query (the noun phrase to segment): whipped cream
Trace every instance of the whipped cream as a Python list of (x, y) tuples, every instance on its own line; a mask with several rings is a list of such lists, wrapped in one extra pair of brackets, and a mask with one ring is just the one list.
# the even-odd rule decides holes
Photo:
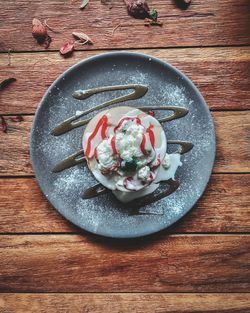
[(166, 153), (166, 154), (162, 162), (162, 165), (164, 169), (168, 169), (171, 165), (171, 160), (170, 155)]
[(116, 165), (118, 161), (113, 158), (113, 153), (112, 148), (110, 142), (110, 140), (103, 140), (97, 147), (97, 153), (99, 164), (98, 163), (98, 168), (101, 170), (109, 169)]
[(150, 180), (150, 168), (149, 166), (145, 166), (141, 168), (138, 171), (138, 179), (142, 180), (144, 182), (149, 182)]
[(142, 137), (145, 132), (145, 128), (141, 125), (139, 125), (135, 124), (135, 121), (126, 121), (121, 125), (125, 124), (125, 127), (118, 128), (115, 138), (116, 147), (117, 151), (122, 159), (126, 161), (130, 161), (135, 157), (143, 157), (143, 154), (140, 148), (141, 140), (142, 142)]

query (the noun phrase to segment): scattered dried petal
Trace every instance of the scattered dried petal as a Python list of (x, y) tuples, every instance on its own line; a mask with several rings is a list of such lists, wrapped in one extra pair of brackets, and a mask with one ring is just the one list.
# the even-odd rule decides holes
[(7, 133), (7, 129), (8, 127), (7, 122), (6, 122), (4, 117), (2, 116), (0, 116), (1, 120), (1, 126), (0, 130), (5, 133)]
[(93, 42), (89, 36), (84, 33), (80, 32), (72, 32), (72, 34), (74, 37), (82, 42), (87, 43), (93, 44)]
[(149, 15), (150, 10), (146, 0), (124, 0), (125, 3), (128, 11), (129, 15), (133, 16), (134, 18), (143, 19), (150, 16)]
[(191, 0), (175, 0), (177, 6), (182, 9), (187, 9), (191, 3)]
[(73, 43), (68, 42), (64, 44), (60, 49), (60, 54), (64, 56), (69, 56), (73, 53), (74, 49), (74, 43)]
[(82, 2), (79, 8), (82, 10), (83, 9), (88, 5), (89, 1), (90, 0), (82, 0)]
[(20, 115), (18, 116), (9, 117), (11, 118), (9, 119), (13, 122), (20, 122), (24, 120), (22, 116)]
[(47, 32), (46, 28), (40, 20), (36, 18), (34, 18), (32, 22), (32, 34), (33, 36), (37, 41), (40, 44), (44, 43), (45, 40), (47, 36)]
[(5, 80), (0, 83), (0, 90), (2, 90), (7, 87), (7, 86), (13, 82), (17, 81), (16, 80), (15, 78), (9, 78)]

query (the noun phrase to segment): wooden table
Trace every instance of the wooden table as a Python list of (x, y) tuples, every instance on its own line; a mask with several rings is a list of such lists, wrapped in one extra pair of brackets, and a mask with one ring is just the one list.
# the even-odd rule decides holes
[[(249, 252), (250, 242), (250, 198), (249, 194), (250, 174), (249, 160), (250, 116), (250, 45), (249, 29), (250, 13), (248, 0), (193, 0), (192, 5), (185, 11), (178, 9), (172, 0), (153, 0), (150, 5), (158, 9), (163, 27), (145, 27), (143, 21), (128, 17), (123, 1), (113, 0), (112, 9), (96, 0), (90, 0), (90, 5), (83, 11), (79, 10), (79, 1), (62, 0), (10, 1), (2, 0), (0, 14), (0, 50), (1, 81), (9, 77), (14, 77), (18, 80), (1, 92), (0, 114), (4, 115), (8, 124), (7, 133), (0, 132), (0, 198), (1, 216), (0, 287), (1, 291), (0, 312), (127, 312), (159, 313), (175, 312), (250, 312), (250, 256)], [(29, 133), (35, 110), (43, 94), (54, 79), (71, 65), (81, 60), (110, 49), (126, 49), (143, 52), (158, 57), (175, 65), (194, 81), (204, 96), (212, 112), (216, 127), (217, 143), (217, 157), (210, 183), (203, 197), (189, 214), (169, 230), (143, 239), (118, 241), (91, 235), (73, 226), (58, 214), (49, 204), (39, 190), (31, 167), (29, 155)], [(76, 30), (86, 32), (94, 41), (93, 46), (85, 45), (70, 58), (63, 59), (57, 51), (65, 41), (71, 40), (71, 33)], [(48, 51), (38, 45), (31, 35), (31, 22), (33, 17), (47, 20), (49, 25), (60, 33), (49, 32), (53, 40)], [(11, 121), (11, 116), (22, 115), (24, 120), (20, 122)]]

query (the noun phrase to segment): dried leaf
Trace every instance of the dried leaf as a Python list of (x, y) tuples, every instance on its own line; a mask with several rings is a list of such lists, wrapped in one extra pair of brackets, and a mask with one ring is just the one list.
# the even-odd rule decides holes
[(24, 120), (22, 116), (20, 115), (18, 116), (9, 117), (11, 118), (9, 119), (13, 122), (20, 122)]
[(4, 120), (6, 119), (2, 116), (0, 116), (1, 120), (1, 128), (0, 128), (2, 132), (7, 133), (7, 127), (8, 129), (7, 122)]
[(90, 38), (89, 36), (84, 33), (80, 32), (73, 32), (72, 34), (74, 37), (82, 42), (87, 43), (93, 44), (93, 42)]
[(149, 13), (150, 18), (154, 21), (157, 21), (158, 15), (158, 13), (156, 9), (151, 9)]
[(68, 56), (71, 55), (74, 50), (74, 43), (73, 43), (68, 42), (64, 44), (60, 49), (60, 54), (64, 56)]
[(79, 8), (82, 10), (83, 9), (88, 5), (89, 1), (90, 0), (82, 0), (82, 2)]
[(0, 90), (2, 90), (7, 87), (7, 86), (13, 82), (17, 81), (16, 80), (15, 78), (9, 78), (5, 80), (0, 83)]
[(45, 40), (47, 36), (47, 32), (46, 28), (40, 20), (36, 18), (34, 18), (32, 22), (32, 34), (35, 39), (36, 39), (38, 43), (42, 44)]

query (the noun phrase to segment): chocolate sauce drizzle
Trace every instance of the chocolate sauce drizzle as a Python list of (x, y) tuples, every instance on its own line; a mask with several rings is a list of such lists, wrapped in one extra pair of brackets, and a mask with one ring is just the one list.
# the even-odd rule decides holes
[(188, 152), (193, 148), (193, 144), (189, 142), (174, 140), (169, 140), (168, 139), (167, 144), (178, 144), (179, 146), (178, 150), (174, 153), (184, 154)]
[(138, 109), (143, 110), (141, 111), (147, 112), (151, 110), (167, 110), (175, 112), (172, 115), (164, 117), (157, 120), (161, 123), (164, 123), (169, 121), (181, 118), (185, 116), (188, 112), (188, 110), (187, 109), (183, 107), (169, 106), (149, 106), (145, 107), (138, 107)]
[(83, 191), (80, 196), (81, 196), (82, 199), (89, 199), (100, 195), (105, 194), (110, 192), (110, 190), (105, 187), (100, 183), (97, 184)]
[(86, 159), (85, 156), (83, 156), (79, 158), (76, 158), (80, 156), (80, 155), (84, 155), (84, 153), (83, 149), (82, 149), (67, 158), (63, 160), (55, 166), (51, 171), (55, 173), (60, 172), (66, 169), (82, 163), (87, 160)]
[[(148, 90), (148, 87), (141, 85), (122, 85), (118, 86), (110, 86), (90, 89), (88, 90), (79, 90), (74, 92), (73, 95), (74, 99), (83, 100), (95, 94), (106, 91), (134, 89), (134, 91), (127, 95), (112, 99), (99, 105), (93, 107), (69, 118), (64, 121), (54, 128), (51, 132), (52, 135), (57, 136), (61, 135), (75, 128), (86, 125), (92, 118), (88, 118), (81, 121), (75, 122), (78, 119), (94, 111), (102, 109), (114, 104), (130, 100), (138, 99), (145, 95)], [(150, 110), (169, 110), (175, 112), (171, 115), (162, 118), (158, 121), (162, 123), (183, 117), (189, 112), (186, 108), (173, 106), (148, 106), (146, 107), (139, 107), (137, 108), (147, 113)]]
[[(100, 87), (87, 90), (78, 90), (73, 93), (73, 97), (78, 100), (84, 100), (95, 94), (107, 91), (124, 90), (131, 89), (135, 90), (133, 92), (123, 96), (118, 97), (93, 107), (67, 119), (55, 127), (51, 132), (52, 135), (57, 136), (61, 135), (75, 128), (86, 125), (92, 118), (83, 119), (85, 120), (74, 122), (78, 119), (94, 111), (102, 109), (114, 104), (140, 98), (144, 96), (148, 90), (147, 86), (136, 84), (131, 84), (129, 85), (124, 85)], [(179, 186), (179, 182), (171, 179), (160, 183), (162, 185), (166, 185), (167, 187), (164, 191), (160, 192), (155, 191), (151, 194), (129, 202), (129, 206), (133, 208), (130, 215), (147, 214), (152, 214), (149, 212), (144, 212), (140, 211), (140, 207), (150, 204), (163, 198), (173, 193)], [(147, 112), (151, 110), (167, 110), (172, 111), (174, 113), (157, 120), (161, 123), (163, 123), (183, 117), (189, 112), (186, 108), (174, 106), (146, 106), (137, 108), (143, 111)], [(58, 163), (52, 170), (55, 173), (60, 172), (66, 169), (86, 161), (83, 150), (79, 150), (79, 151)], [(102, 185), (99, 183), (81, 192), (81, 199), (90, 199), (110, 192), (111, 191)], [(189, 142), (173, 140), (169, 140), (167, 144), (178, 144), (179, 146), (177, 153), (183, 154), (188, 152), (193, 148), (193, 144)]]
[[(106, 193), (110, 192), (110, 190), (103, 186), (103, 185), (99, 183), (94, 186), (87, 189), (81, 193), (81, 197), (84, 199), (88, 199), (93, 198)], [(181, 141), (170, 140), (169, 139), (168, 144), (176, 144), (180, 145), (180, 146), (177, 151), (178, 153), (183, 154), (184, 154), (191, 150), (193, 146), (193, 144), (189, 142)], [(169, 181), (166, 181), (168, 185), (172, 185), (173, 186), (169, 188), (169, 194), (163, 195), (159, 194), (157, 200), (153, 200), (152, 202), (156, 201), (168, 195), (172, 193), (178, 188), (179, 184), (177, 181), (167, 180)], [(155, 192), (151, 194), (144, 197), (148, 199), (151, 195), (155, 194)], [(136, 200), (138, 200), (135, 202), (140, 203), (137, 198)], [(172, 187), (174, 186), (177, 188), (173, 189)], [(168, 191), (164, 191), (163, 194), (164, 194)], [(161, 184), (165, 183), (166, 182), (161, 182)], [(178, 187), (177, 185), (176, 183), (178, 183)]]
[(114, 104), (122, 102), (129, 100), (132, 100), (140, 98), (144, 96), (148, 90), (148, 87), (143, 85), (138, 85), (133, 84), (129, 85), (109, 86), (104, 87), (100, 87), (87, 90), (79, 90), (74, 92), (73, 95), (74, 99), (82, 100), (86, 99), (91, 96), (98, 93), (108, 91), (121, 90), (134, 89), (133, 93), (112, 99), (99, 105), (93, 107), (69, 118), (54, 128), (51, 132), (52, 135), (57, 136), (61, 135), (75, 128), (86, 125), (90, 120), (90, 118), (81, 121), (75, 122), (74, 121), (85, 115), (86, 115), (94, 111), (102, 109)]
[(180, 184), (179, 182), (171, 179), (169, 179), (169, 180), (161, 182), (161, 186), (165, 186), (164, 191), (160, 192), (156, 190), (152, 193), (141, 198), (132, 201), (128, 204), (130, 208), (132, 208), (130, 215), (134, 215), (149, 214), (159, 215), (159, 213), (155, 213), (154, 211), (150, 212), (149, 210), (145, 211), (141, 210), (141, 207), (145, 206), (162, 199), (163, 198), (170, 195), (175, 192), (178, 188)]

